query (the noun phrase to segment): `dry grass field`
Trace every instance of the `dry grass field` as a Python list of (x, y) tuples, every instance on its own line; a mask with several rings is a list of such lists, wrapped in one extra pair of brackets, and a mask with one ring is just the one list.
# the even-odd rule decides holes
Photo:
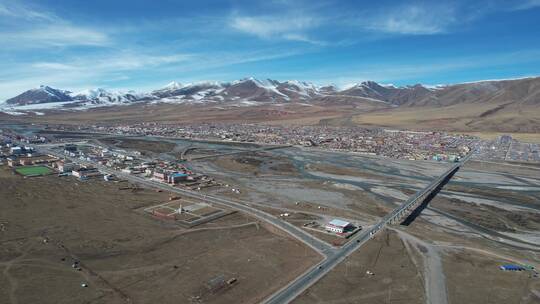
[(531, 138), (538, 139), (537, 135), (540, 127), (540, 109), (532, 106), (525, 108), (509, 108), (483, 117), (483, 115), (499, 105), (491, 104), (481, 103), (483, 104), (470, 104), (464, 105), (460, 104), (444, 107), (407, 107), (363, 113), (354, 116), (352, 120), (355, 124), (367, 126), (380, 126), (409, 129), (436, 130), (443, 130), (473, 132), (482, 132), (486, 131), (490, 133), (508, 132), (530, 134)]
[[(134, 192), (118, 190), (118, 184), (99, 181), (79, 181), (74, 178), (50, 176), (25, 179), (0, 166), (0, 200), (2, 204), (0, 218), (0, 303), (256, 303), (283, 285), (318, 260), (319, 256), (303, 245), (285, 236), (272, 233), (252, 218), (236, 213), (191, 229), (184, 229), (170, 222), (159, 220), (143, 212), (143, 208), (167, 200), (169, 194), (146, 190)], [(234, 278), (238, 281), (231, 284), (219, 284)], [(81, 262), (72, 269), (73, 261)]]
[(540, 289), (540, 280), (531, 278), (531, 272), (525, 271), (521, 272), (503, 271), (499, 269), (499, 265), (506, 264), (510, 262), (507, 260), (485, 256), (474, 251), (464, 250), (449, 250), (443, 256), (443, 263), (445, 270), (450, 304), (471, 303), (493, 303), (516, 304), (527, 304), (538, 303), (539, 299), (538, 295), (534, 295), (530, 289)]
[[(292, 303), (296, 304), (307, 303), (323, 303), (327, 304), (350, 303), (425, 303), (422, 278), (420, 273), (398, 236), (392, 232), (386, 231), (367, 243), (300, 296)], [(366, 274), (369, 269), (374, 275)]]

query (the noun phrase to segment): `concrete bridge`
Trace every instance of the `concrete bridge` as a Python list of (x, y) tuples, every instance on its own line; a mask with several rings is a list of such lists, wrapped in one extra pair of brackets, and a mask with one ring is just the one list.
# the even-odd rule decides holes
[(438, 192), (452, 177), (459, 169), (463, 165), (469, 160), (473, 153), (472, 151), (469, 155), (462, 159), (462, 161), (454, 164), (441, 175), (398, 207), (384, 217), (380, 219), (378, 223), (368, 229), (355, 235), (342, 247), (335, 252), (328, 253), (324, 260), (315, 265), (298, 277), (263, 301), (264, 304), (284, 304), (292, 302), (299, 295), (333, 269), (355, 251), (372, 238), (388, 224), (397, 224), (402, 223), (403, 219), (409, 217), (415, 212), (421, 212), (421, 205), (429, 201), (431, 197), (435, 196)]
[(415, 219), (431, 200), (446, 184), (460, 168), (462, 166), (469, 160), (473, 153), (472, 152), (462, 160), (454, 164), (446, 171), (423, 189), (412, 196), (399, 207), (395, 209), (384, 217), (382, 221), (391, 224), (400, 224), (407, 225)]

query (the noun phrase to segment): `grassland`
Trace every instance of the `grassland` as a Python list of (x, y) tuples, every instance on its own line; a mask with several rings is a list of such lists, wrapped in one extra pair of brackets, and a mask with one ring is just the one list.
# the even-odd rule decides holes
[[(407, 252), (402, 242), (396, 234), (388, 231), (373, 239), (348, 258), (293, 302), (294, 304), (311, 303), (327, 303), (331, 304), (346, 303), (425, 303), (422, 278), (421, 274)], [(368, 275), (366, 271), (374, 272), (374, 275)]]
[(509, 132), (521, 134), (524, 139), (527, 133), (530, 140), (532, 138), (537, 139), (538, 131), (540, 127), (540, 110), (534, 107), (520, 108), (507, 108), (502, 111), (494, 113), (493, 115), (483, 116), (485, 113), (498, 106), (497, 104), (473, 104), (463, 105), (455, 105), (444, 107), (408, 107), (376, 111), (357, 114), (351, 119), (354, 124), (366, 126), (379, 126), (409, 129), (436, 130), (442, 130), (472, 132), (487, 132), (486, 134), (492, 133)]

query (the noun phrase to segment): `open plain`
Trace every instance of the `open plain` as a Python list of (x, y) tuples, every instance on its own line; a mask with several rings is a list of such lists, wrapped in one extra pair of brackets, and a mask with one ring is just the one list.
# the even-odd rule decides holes
[[(119, 184), (96, 181), (81, 182), (67, 177), (46, 176), (25, 179), (12, 173), (6, 168), (0, 166), (0, 196), (2, 204), (0, 240), (0, 303), (229, 303), (239, 301), (243, 303), (256, 303), (319, 259), (318, 255), (303, 245), (283, 235), (271, 232), (263, 224), (238, 212), (190, 229), (184, 229), (170, 222), (160, 220), (142, 212), (142, 208), (167, 200), (170, 194), (143, 189), (135, 191), (118, 189)], [(231, 284), (225, 283), (232, 279), (237, 279)]]

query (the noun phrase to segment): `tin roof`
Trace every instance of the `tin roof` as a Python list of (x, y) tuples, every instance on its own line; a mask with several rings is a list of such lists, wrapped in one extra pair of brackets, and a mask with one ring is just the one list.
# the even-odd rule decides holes
[(330, 225), (340, 227), (345, 227), (349, 225), (351, 223), (341, 220), (338, 219), (334, 219), (328, 223)]

